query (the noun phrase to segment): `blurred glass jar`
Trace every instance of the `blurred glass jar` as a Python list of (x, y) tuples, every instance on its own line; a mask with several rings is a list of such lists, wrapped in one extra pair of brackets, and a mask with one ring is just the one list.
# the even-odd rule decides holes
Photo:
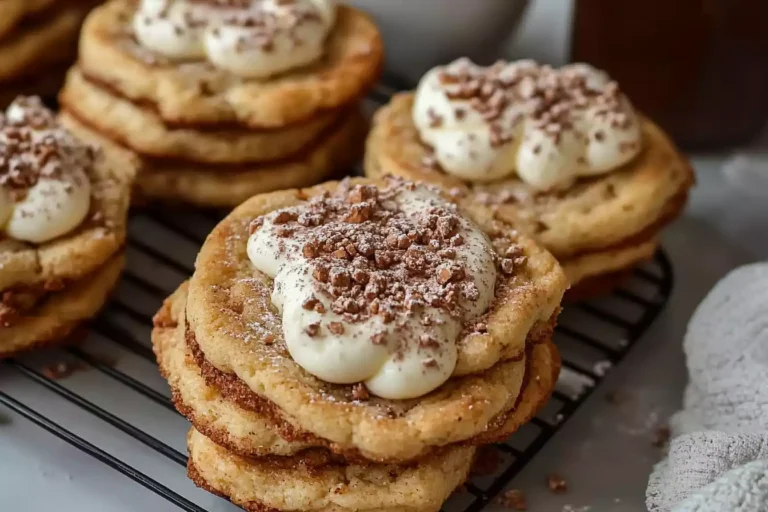
[(683, 146), (689, 148), (718, 148), (745, 143), (758, 134), (768, 121), (768, 0), (648, 0), (634, 1), (598, 0), (577, 0), (572, 45), (572, 60), (587, 62), (607, 71), (616, 79), (636, 106), (659, 123)]

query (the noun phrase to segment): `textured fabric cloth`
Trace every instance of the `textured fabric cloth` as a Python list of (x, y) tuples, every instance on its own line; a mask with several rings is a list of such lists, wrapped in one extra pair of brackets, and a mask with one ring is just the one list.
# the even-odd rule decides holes
[(672, 417), (670, 424), (673, 437), (667, 458), (656, 466), (650, 478), (646, 496), (648, 509), (652, 512), (720, 512), (724, 511), (745, 512), (768, 511), (768, 262), (738, 268), (719, 282), (698, 307), (689, 324), (684, 343), (690, 379), (684, 398), (684, 409)]

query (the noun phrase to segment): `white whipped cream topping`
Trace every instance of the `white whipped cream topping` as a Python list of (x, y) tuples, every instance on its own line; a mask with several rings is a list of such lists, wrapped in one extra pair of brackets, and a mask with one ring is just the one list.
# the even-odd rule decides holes
[[(276, 235), (273, 217), (267, 216), (262, 226), (248, 240), (248, 255), (255, 268), (274, 279), (272, 302), (281, 313), (284, 338), (293, 359), (308, 372), (327, 382), (342, 384), (363, 382), (370, 393), (387, 399), (403, 399), (421, 396), (437, 388), (449, 378), (455, 368), (457, 357), (456, 341), (462, 328), (462, 322), (468, 322), (484, 313), (493, 300), (497, 272), (494, 251), (486, 235), (470, 221), (461, 218), (457, 232), (464, 238), (464, 244), (456, 248), (455, 262), (464, 264), (468, 275), (479, 291), (476, 300), (459, 299), (464, 318), (453, 318), (445, 310), (427, 306), (386, 324), (380, 315), (373, 315), (359, 322), (345, 322), (344, 317), (332, 311), (332, 297), (319, 291), (313, 276), (312, 261), (302, 256), (302, 242)], [(436, 194), (422, 187), (399, 191), (394, 200), (398, 207), (407, 217), (416, 216), (433, 206), (445, 206), (445, 201)], [(302, 306), (312, 296), (322, 304), (323, 313)], [(326, 326), (332, 322), (339, 322), (345, 327), (342, 334), (333, 334)], [(317, 335), (309, 336), (307, 327), (318, 322), (321, 327)], [(437, 342), (434, 346), (423, 346), (418, 340), (431, 338)], [(381, 342), (377, 344), (370, 342), (375, 335), (381, 336)], [(425, 317), (434, 319), (430, 326), (422, 324)], [(427, 368), (430, 358), (434, 362)]]
[(310, 64), (322, 57), (326, 37), (334, 25), (336, 10), (335, 0), (249, 0), (236, 7), (218, 4), (213, 0), (206, 2), (183, 0), (142, 0), (133, 20), (133, 27), (138, 40), (144, 47), (172, 59), (206, 59), (216, 66), (243, 77), (266, 78), (285, 71)]
[(89, 211), (91, 198), (91, 185), (86, 170), (93, 162), (92, 150), (77, 140), (56, 123), (51, 112), (44, 108), (37, 98), (20, 98), (9, 106), (4, 116), (0, 117), (0, 231), (11, 238), (32, 243), (44, 243), (70, 232), (82, 223)]
[(639, 120), (632, 106), (605, 73), (585, 64), (572, 64), (556, 70), (530, 61), (499, 63), (487, 68), (478, 66), (464, 58), (450, 64), (432, 69), (422, 78), (416, 92), (413, 119), (423, 141), (434, 148), (434, 157), (445, 172), (470, 181), (487, 182), (515, 175), (534, 188), (541, 190), (569, 187), (578, 177), (608, 173), (628, 162), (638, 154), (643, 146)]

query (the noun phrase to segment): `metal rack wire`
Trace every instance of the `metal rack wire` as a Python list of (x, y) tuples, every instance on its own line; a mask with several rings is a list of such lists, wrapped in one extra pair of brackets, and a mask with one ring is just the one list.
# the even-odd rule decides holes
[[(504, 443), (494, 445), (501, 462), (494, 474), (473, 478), (465, 487), (467, 492), (454, 496), (444, 510), (478, 512), (501, 492), (592, 393), (604, 376), (623, 359), (665, 306), (673, 285), (672, 267), (661, 250), (649, 264), (636, 270), (625, 286), (608, 297), (593, 302), (565, 307), (554, 337), (563, 357), (563, 373), (549, 405), (530, 423)], [(181, 281), (191, 274), (196, 250), (219, 218), (215, 215), (198, 212), (176, 212), (145, 210), (133, 214), (129, 224), (128, 247), (128, 267), (115, 297), (89, 326), (93, 336), (99, 336), (101, 345), (110, 344), (146, 364), (156, 364), (148, 338), (152, 314)], [(50, 393), (150, 449), (158, 457), (167, 459), (184, 471), (188, 455), (134, 422), (123, 413), (113, 411), (63, 381), (49, 379), (40, 365), (24, 357), (0, 362), (0, 371), (16, 372)], [(11, 389), (0, 390), (0, 403), (4, 406), (186, 511), (205, 512), (203, 506), (152, 476), (111, 453), (108, 448), (90, 441), (74, 427), (66, 427), (42, 411), (14, 396)], [(147, 382), (147, 373), (125, 371), (105, 360), (88, 345), (65, 348), (58, 355), (86, 368), (108, 382), (161, 408), (168, 421), (179, 417), (170, 400), (167, 390)], [(383, 91), (378, 98), (385, 99), (389, 94)], [(183, 440), (184, 433), (182, 429), (177, 435)]]

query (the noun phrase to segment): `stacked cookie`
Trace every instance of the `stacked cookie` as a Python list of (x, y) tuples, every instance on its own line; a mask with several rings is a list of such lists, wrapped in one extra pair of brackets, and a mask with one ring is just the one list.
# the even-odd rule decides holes
[(358, 104), (377, 80), (384, 54), (378, 30), (368, 17), (354, 9), (326, 0), (211, 2), (184, 0), (113, 0), (93, 11), (83, 27), (78, 65), (71, 70), (60, 100), (64, 114), (82, 129), (103, 138), (103, 144), (120, 145), (136, 153), (142, 165), (137, 180), (138, 194), (146, 199), (181, 201), (203, 206), (234, 206), (256, 193), (315, 184), (336, 171), (347, 171), (362, 153), (366, 125)]
[(62, 340), (80, 323), (95, 315), (118, 280), (123, 264), (123, 244), (133, 168), (131, 162), (116, 155), (107, 155), (71, 135), (36, 98), (18, 98), (0, 118), (0, 358), (37, 346)]
[(0, 4), (0, 105), (7, 105), (19, 94), (33, 93), (48, 96), (54, 96), (61, 85), (66, 69), (70, 66), (76, 55), (77, 37), (81, 23), (86, 14), (97, 2), (96, 0), (3, 0)]
[(658, 247), (660, 230), (681, 213), (694, 180), (691, 167), (663, 131), (649, 120), (636, 112), (617, 84), (605, 74), (587, 65), (575, 64), (556, 69), (529, 61), (500, 62), (490, 67), (478, 67), (464, 58), (432, 70), (425, 75), (416, 91), (400, 94), (377, 113), (368, 141), (365, 162), (366, 175), (373, 178), (388, 174), (434, 183), (463, 197), (465, 201), (486, 203), (499, 216), (533, 237), (558, 258), (573, 286), (568, 297), (579, 298), (600, 294), (613, 287), (638, 264), (652, 257)]
[(249, 510), (439, 510), (445, 498), (467, 478), (477, 445), (502, 440), (531, 418), (548, 399), (558, 374), (560, 360), (550, 338), (567, 280), (554, 257), (494, 218), (490, 210), (478, 204), (460, 210), (434, 190), (408, 182), (355, 180), (255, 196), (235, 210), (213, 230), (200, 252), (194, 275), (166, 301), (156, 316), (152, 339), (163, 375), (168, 379), (176, 406), (194, 425), (188, 437), (190, 477), (199, 485)]

